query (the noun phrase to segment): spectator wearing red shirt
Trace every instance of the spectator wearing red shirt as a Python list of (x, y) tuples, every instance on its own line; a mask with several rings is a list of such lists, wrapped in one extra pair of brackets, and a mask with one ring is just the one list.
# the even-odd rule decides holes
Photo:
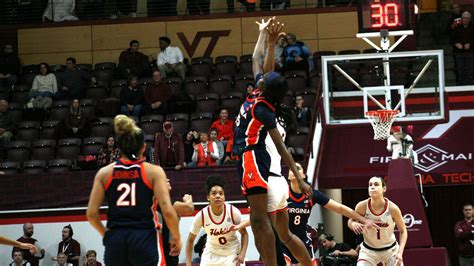
[(474, 228), (473, 209), (473, 205), (469, 203), (465, 203), (463, 209), (464, 219), (456, 223), (455, 228), (455, 237), (458, 244), (459, 266), (470, 266), (474, 265)]
[(228, 110), (224, 108), (223, 107), (220, 111), (219, 115), (219, 119), (213, 122), (210, 128), (214, 128), (218, 131), (218, 135), (217, 139), (221, 141), (225, 147), (227, 143), (227, 142), (232, 139), (234, 138), (234, 121), (229, 119), (228, 116)]
[(168, 112), (168, 102), (171, 97), (171, 90), (168, 84), (162, 82), (162, 78), (158, 69), (153, 72), (153, 84), (149, 85), (146, 89), (144, 95), (145, 93), (146, 111), (148, 113), (154, 113), (166, 115)]
[(219, 155), (219, 151), (216, 143), (210, 140), (208, 134), (204, 132), (200, 132), (200, 144), (195, 145), (194, 152), (192, 157), (192, 161), (196, 163), (198, 167), (213, 166), (217, 165), (217, 160), (221, 159)]
[(167, 120), (163, 125), (163, 133), (157, 133), (155, 138), (154, 155), (155, 160), (156, 164), (165, 167), (173, 167), (177, 170), (181, 169), (184, 165), (184, 157), (185, 157), (183, 140), (179, 134), (173, 131), (173, 124)]

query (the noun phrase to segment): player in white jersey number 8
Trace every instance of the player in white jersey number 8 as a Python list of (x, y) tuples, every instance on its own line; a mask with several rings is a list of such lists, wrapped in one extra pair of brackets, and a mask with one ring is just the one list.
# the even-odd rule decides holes
[(241, 239), (241, 244), (235, 232), (228, 229), (233, 225), (238, 225), (241, 221), (241, 213), (236, 207), (225, 203), (224, 184), (224, 180), (220, 177), (216, 177), (210, 176), (206, 181), (207, 195), (210, 205), (204, 208), (196, 214), (188, 238), (186, 248), (186, 265), (191, 266), (192, 262), (192, 249), (194, 241), (202, 227), (207, 235), (207, 241), (201, 259), (200, 265), (205, 266), (230, 266), (241, 265), (244, 261), (245, 256), (248, 244), (248, 234), (245, 228), (240, 229)]
[[(355, 211), (367, 219), (375, 222), (381, 228), (377, 230), (364, 230), (363, 225), (349, 218), (348, 224), (349, 228), (357, 234), (363, 234), (364, 241), (361, 245), (358, 259), (357, 266), (374, 266), (380, 263), (387, 266), (399, 266), (403, 265), (403, 253), (407, 240), (408, 236), (403, 217), (399, 207), (394, 203), (383, 196), (387, 188), (384, 179), (380, 177), (372, 177), (369, 181), (368, 188), (369, 198), (359, 202), (356, 206)], [(394, 233), (395, 225), (400, 233), (400, 244), (397, 243)]]

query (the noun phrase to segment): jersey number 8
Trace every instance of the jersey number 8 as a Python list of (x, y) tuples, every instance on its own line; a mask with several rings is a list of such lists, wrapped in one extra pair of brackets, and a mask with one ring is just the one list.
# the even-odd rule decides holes
[(294, 223), (295, 225), (299, 225), (301, 222), (301, 216), (300, 215), (296, 215), (294, 219)]
[[(116, 205), (119, 206), (136, 206), (136, 184), (134, 183), (130, 184), (126, 183), (122, 183), (117, 187), (117, 191), (124, 191), (118, 199)], [(130, 200), (126, 199), (130, 196)]]

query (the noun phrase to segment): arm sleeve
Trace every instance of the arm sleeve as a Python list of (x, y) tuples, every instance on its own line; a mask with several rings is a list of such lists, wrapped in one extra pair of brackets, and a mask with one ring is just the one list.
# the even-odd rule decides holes
[(308, 59), (310, 55), (310, 51), (308, 47), (305, 45), (302, 47), (303, 54), (302, 56), (304, 59)]
[(386, 146), (387, 151), (391, 152), (392, 150), (392, 142), (394, 141), (394, 137), (391, 135), (390, 136), (387, 140), (387, 148)]
[(183, 63), (184, 59), (183, 55), (181, 51), (178, 47), (174, 48), (176, 49), (176, 51), (179, 62)]
[(37, 76), (35, 76), (32, 86), (31, 90), (37, 90), (39, 85), (39, 80), (38, 82), (39, 76), (38, 74)]
[(339, 243), (341, 244), (340, 246), (341, 250), (339, 251), (350, 251), (352, 248), (346, 243)]
[(312, 198), (313, 203), (316, 203), (322, 205), (320, 206), (324, 206), (329, 202), (330, 198), (326, 195), (318, 190), (314, 190), (313, 193), (313, 200)]
[(57, 91), (57, 87), (58, 89), (56, 77), (54, 74), (50, 74), (51, 76), (52, 84), (52, 88), (54, 95)]
[(193, 235), (198, 235), (200, 231), (203, 226), (202, 221), (202, 212), (203, 212), (202, 210), (198, 212), (194, 218), (193, 222), (190, 229), (190, 233), (195, 234)]
[(216, 160), (220, 159), (219, 152), (219, 150), (216, 143), (214, 142), (212, 142), (213, 148), (213, 152), (210, 154), (213, 159)]
[(464, 231), (461, 226), (461, 224), (459, 221), (455, 226), (455, 238), (461, 240), (467, 240), (471, 237), (470, 236), (472, 233), (468, 231)]
[(197, 162), (198, 161), (198, 157), (197, 152), (196, 150), (193, 151), (192, 160), (193, 162)]
[(264, 103), (260, 102), (261, 103), (257, 103), (254, 107), (253, 113), (254, 117), (264, 125), (267, 130), (270, 130), (276, 128), (276, 120), (274, 111), (270, 109), (271, 108)]
[(157, 59), (157, 63), (158, 67), (160, 65), (164, 65), (165, 63), (164, 59), (163, 58), (163, 52), (162, 52), (158, 54)]

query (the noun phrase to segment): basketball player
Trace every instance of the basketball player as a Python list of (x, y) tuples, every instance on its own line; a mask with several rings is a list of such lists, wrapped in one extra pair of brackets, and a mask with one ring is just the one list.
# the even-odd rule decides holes
[[(104, 237), (103, 241), (105, 248), (104, 260), (106, 265), (165, 265), (159, 230), (161, 226), (158, 220), (157, 205), (161, 208), (162, 214), (172, 234), (170, 254), (175, 255), (179, 254), (181, 247), (180, 236), (177, 215), (171, 203), (166, 181), (166, 175), (161, 167), (144, 162), (142, 155), (146, 147), (142, 130), (136, 126), (134, 120), (122, 115), (115, 116), (114, 124), (118, 145), (123, 155), (118, 161), (100, 169), (96, 175), (90, 197), (87, 213), (88, 220), (95, 229)], [(99, 209), (106, 196), (109, 209), (107, 215), (107, 228), (101, 223)]]
[[(296, 178), (293, 172), (289, 171), (288, 177), (290, 184), (288, 203), (289, 227), (290, 231), (303, 241), (309, 254), (311, 255), (314, 265), (316, 265), (316, 259), (314, 256), (314, 252), (312, 242), (307, 233), (307, 224), (314, 204), (318, 204), (332, 211), (350, 218), (363, 222), (365, 228), (379, 228), (372, 222), (367, 220), (352, 209), (331, 199), (324, 194), (317, 190), (313, 190), (313, 198), (308, 198), (302, 194), (297, 182)], [(283, 252), (288, 265), (299, 265), (297, 260), (286, 246), (282, 246)], [(296, 163), (296, 167), (301, 175), (307, 178), (302, 167), (299, 163)]]
[(230, 232), (229, 227), (241, 223), (241, 214), (239, 210), (233, 206), (225, 203), (224, 180), (220, 177), (209, 176), (206, 182), (207, 197), (210, 204), (197, 213), (192, 224), (188, 238), (186, 248), (186, 266), (192, 266), (192, 250), (195, 238), (203, 227), (207, 235), (207, 241), (201, 257), (201, 265), (206, 266), (228, 266), (241, 265), (244, 261), (248, 243), (248, 235), (245, 228), (239, 230), (242, 240), (241, 244), (234, 230)]
[(7, 245), (15, 247), (22, 249), (29, 249), (33, 255), (37, 253), (37, 249), (35, 245), (24, 243), (4, 237), (0, 236), (0, 244)]
[[(268, 181), (271, 159), (266, 149), (265, 138), (268, 132), (278, 152), (288, 166), (296, 172), (293, 159), (285, 147), (280, 133), (277, 128), (275, 112), (280, 108), (280, 102), (287, 92), (287, 84), (285, 78), (274, 72), (267, 72), (263, 78), (263, 91), (256, 97), (248, 97), (241, 107), (239, 115), (236, 120), (235, 139), (233, 152), (239, 156), (238, 172), (242, 177), (242, 191), (246, 196), (251, 208), (250, 220), (255, 237), (255, 243), (266, 265), (277, 265), (275, 249), (266, 243), (272, 243), (275, 239), (267, 213), (269, 209)], [(255, 55), (263, 52), (268, 29), (268, 43), (274, 44), (282, 26), (273, 18), (259, 23), (260, 34), (254, 51), (254, 72), (257, 78), (266, 69), (266, 65), (269, 61), (265, 60), (262, 69), (261, 58)], [(280, 234), (288, 231), (288, 217), (286, 221), (276, 222), (276, 217), (274, 224), (281, 240), (291, 248), (303, 265), (311, 265), (311, 259), (305, 250), (302, 242), (291, 234)], [(303, 193), (313, 194), (310, 186), (303, 181), (297, 172), (297, 177)], [(274, 46), (270, 45), (266, 57), (273, 57)]]
[[(363, 234), (363, 242), (359, 254), (357, 266), (374, 266), (380, 263), (389, 266), (398, 266), (403, 265), (403, 253), (407, 240), (408, 236), (403, 217), (399, 207), (388, 199), (383, 197), (387, 188), (384, 179), (380, 177), (372, 177), (369, 181), (368, 188), (369, 198), (360, 202), (356, 206), (355, 211), (367, 219), (375, 222), (380, 228), (377, 230), (363, 230), (362, 226), (359, 222), (349, 219), (348, 224), (349, 228), (357, 234)], [(400, 233), (400, 244), (397, 243), (394, 233), (395, 225)]]

